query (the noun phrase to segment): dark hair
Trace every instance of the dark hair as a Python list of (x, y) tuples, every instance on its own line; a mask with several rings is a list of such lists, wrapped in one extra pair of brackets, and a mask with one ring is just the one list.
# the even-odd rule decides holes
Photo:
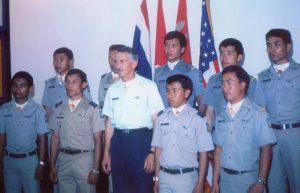
[(291, 44), (292, 42), (292, 40), (291, 35), (289, 31), (285, 29), (271, 29), (271, 30), (267, 32), (265, 36), (267, 42), (269, 38), (273, 36), (273, 37), (277, 37), (282, 38), (286, 45), (287, 44)]
[(66, 77), (67, 80), (67, 77), (71, 75), (78, 74), (82, 82), (87, 82), (87, 77), (86, 72), (85, 74), (82, 70), (78, 69), (71, 69), (67, 72)]
[(193, 85), (192, 81), (188, 76), (181, 74), (174, 74), (176, 75), (172, 75), (167, 78), (166, 83), (169, 85), (176, 82), (180, 83), (183, 89), (186, 90), (190, 90), (190, 94), (187, 99), (190, 97), (193, 91)]
[(125, 45), (119, 44), (114, 44), (109, 47), (109, 51), (115, 51), (121, 47)]
[(239, 40), (232, 38), (226, 38), (228, 39), (224, 39), (219, 45), (219, 49), (220, 51), (221, 47), (224, 47), (233, 46), (238, 55), (244, 55), (244, 49), (241, 42)]
[(123, 45), (116, 49), (117, 52), (128, 53), (133, 60), (138, 61), (138, 51), (137, 53), (136, 49)]
[(33, 86), (33, 78), (28, 72), (24, 71), (20, 71), (16, 73), (15, 73), (13, 77), (12, 76), (11, 84), (14, 84), (12, 83), (16, 80), (14, 79), (20, 78), (25, 79), (27, 82), (29, 87)]
[(187, 42), (186, 38), (184, 34), (178, 31), (172, 31), (168, 32), (164, 38), (164, 42), (166, 42), (166, 40), (177, 39), (181, 42), (180, 43), (181, 48), (186, 47), (187, 43)]
[(227, 67), (223, 69), (222, 74), (223, 75), (227, 73), (235, 73), (236, 76), (239, 81), (240, 82), (244, 82), (246, 83), (245, 92), (244, 94), (246, 94), (249, 87), (250, 81), (250, 77), (249, 75), (241, 66), (237, 65), (230, 65), (232, 66), (227, 66)]
[(69, 60), (73, 60), (73, 54), (72, 50), (65, 47), (61, 47), (61, 48), (56, 49), (53, 54), (53, 56), (56, 54), (61, 54), (61, 53), (65, 54), (68, 58)]

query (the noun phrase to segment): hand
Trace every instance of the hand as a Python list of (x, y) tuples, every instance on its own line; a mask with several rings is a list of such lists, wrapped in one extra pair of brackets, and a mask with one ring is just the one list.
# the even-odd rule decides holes
[(144, 169), (145, 169), (147, 173), (149, 173), (153, 172), (155, 168), (154, 159), (154, 155), (153, 153), (149, 153), (146, 158), (145, 161), (144, 165)]
[(110, 174), (111, 172), (111, 162), (110, 157), (108, 153), (104, 153), (103, 157), (102, 164), (101, 163), (103, 171), (107, 174)]
[(96, 184), (96, 183), (98, 180), (98, 174), (95, 173), (91, 171), (90, 172), (88, 176), (87, 182), (90, 184)]
[(264, 191), (265, 186), (261, 184), (257, 183), (252, 184), (249, 188), (248, 187), (247, 193), (263, 193)]
[(40, 164), (38, 164), (38, 165), (35, 172), (35, 178), (39, 180), (42, 180), (44, 176), (44, 166), (43, 166)]
[(154, 193), (159, 193), (159, 182), (157, 181), (154, 182), (154, 188), (153, 186)]
[(204, 189), (203, 185), (201, 188), (201, 185), (198, 183), (197, 183), (194, 188), (193, 191), (193, 193), (202, 193), (204, 192), (203, 188)]
[(220, 192), (219, 189), (219, 185), (217, 184), (213, 184), (212, 188), (211, 189), (211, 193), (219, 193)]
[(57, 183), (58, 180), (57, 175), (57, 171), (55, 167), (53, 165), (50, 169), (50, 171), (49, 176), (51, 180), (53, 183)]

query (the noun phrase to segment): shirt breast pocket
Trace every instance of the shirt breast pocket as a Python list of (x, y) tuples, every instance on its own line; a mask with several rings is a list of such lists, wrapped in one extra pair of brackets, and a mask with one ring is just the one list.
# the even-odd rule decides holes
[(236, 129), (235, 127), (237, 134), (236, 132), (236, 137), (237, 143), (241, 144), (245, 144), (246, 146), (241, 145), (241, 147), (249, 148), (251, 147), (250, 144), (253, 144), (254, 138), (253, 134), (255, 129), (256, 128), (253, 128), (254, 123), (253, 125), (250, 120), (242, 120), (240, 124), (237, 124)]
[(196, 135), (195, 130), (193, 128), (182, 126), (179, 131), (179, 140), (178, 140), (180, 144), (183, 149), (189, 152), (196, 153), (197, 151)]
[(77, 118), (78, 122), (79, 123), (75, 125), (75, 127), (74, 131), (77, 135), (82, 136), (86, 136), (91, 134), (92, 133), (92, 129), (90, 127), (91, 123), (90, 125), (90, 119), (87, 113), (78, 113)]

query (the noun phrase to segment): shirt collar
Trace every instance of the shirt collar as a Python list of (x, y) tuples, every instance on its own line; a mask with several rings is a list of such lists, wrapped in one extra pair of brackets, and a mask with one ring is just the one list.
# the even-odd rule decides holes
[(80, 102), (82, 98), (75, 100), (71, 100), (69, 97), (68, 103), (69, 105), (73, 104), (74, 106), (75, 109), (79, 103)]
[(245, 99), (245, 98), (240, 101), (234, 104), (231, 104), (229, 101), (227, 104), (227, 108), (232, 108), (232, 109), (234, 113), (234, 115), (240, 110), (241, 106)]
[(26, 104), (27, 106), (28, 100), (23, 104), (19, 104), (15, 102), (17, 108), (21, 108), (23, 111), (23, 109), (25, 106)]
[(168, 66), (171, 71), (175, 68), (176, 64), (180, 61), (178, 60), (174, 62), (172, 62), (168, 61)]
[(177, 108), (171, 107), (172, 111), (175, 116), (178, 116), (184, 109), (186, 105), (186, 103)]
[(276, 64), (273, 65), (275, 70), (276, 71), (280, 70), (283, 71), (287, 69), (289, 67), (290, 63), (291, 62), (288, 62), (286, 63), (278, 65)]

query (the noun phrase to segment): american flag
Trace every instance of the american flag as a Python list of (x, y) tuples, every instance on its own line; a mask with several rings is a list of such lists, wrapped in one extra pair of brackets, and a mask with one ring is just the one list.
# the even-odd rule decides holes
[(201, 23), (200, 44), (200, 52), (199, 69), (202, 71), (204, 80), (203, 79), (204, 86), (207, 83), (211, 75), (212, 75), (219, 72), (220, 70), (219, 66), (218, 61), (217, 53), (215, 48), (214, 41), (212, 33), (211, 25), (209, 17), (210, 15), (210, 10), (208, 9), (209, 5), (209, 0), (202, 0), (202, 14)]

